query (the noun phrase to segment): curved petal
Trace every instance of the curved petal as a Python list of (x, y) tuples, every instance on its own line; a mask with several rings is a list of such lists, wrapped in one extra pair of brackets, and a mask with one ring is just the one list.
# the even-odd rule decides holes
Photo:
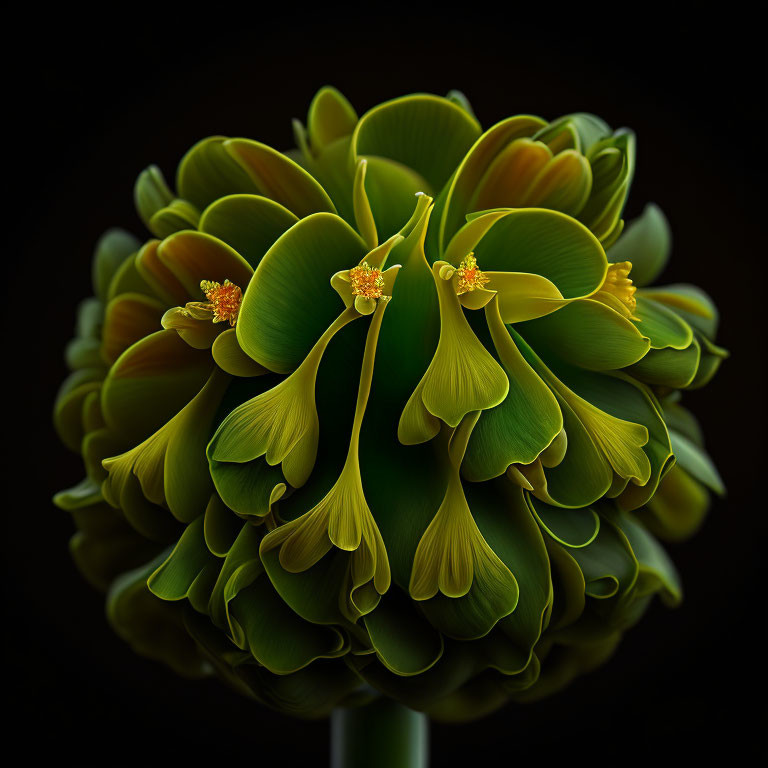
[(222, 283), (227, 279), (244, 289), (250, 280), (253, 271), (250, 265), (236, 251), (220, 240), (204, 232), (182, 231), (168, 237), (159, 244), (157, 251), (158, 258), (167, 268), (184, 288), (188, 297), (198, 299), (203, 298), (200, 282), (204, 280)]
[[(543, 277), (555, 285), (565, 299), (585, 298), (598, 290), (606, 276), (608, 264), (602, 247), (592, 233), (572, 218), (552, 210), (531, 208), (508, 211), (506, 216), (498, 218), (474, 248), (477, 261), (486, 272), (526, 272)], [(502, 318), (506, 317), (502, 292), (500, 298)], [(492, 280), (487, 287), (495, 290)]]
[(503, 474), (511, 464), (530, 464), (552, 443), (563, 427), (562, 415), (555, 396), (525, 360), (506, 331), (500, 317), (497, 303), (494, 299), (486, 308), (486, 315), (492, 338), (509, 381), (509, 390), (504, 402), (482, 414), (471, 436), (462, 468), (464, 476), (475, 482), (489, 479)]
[(204, 454), (204, 449), (215, 413), (227, 384), (227, 376), (215, 372), (194, 399), (154, 434), (126, 453), (103, 461), (103, 465), (109, 474), (102, 487), (105, 499), (113, 506), (120, 507), (122, 498), (129, 492), (124, 485), (138, 482), (146, 499), (158, 506), (166, 506), (177, 519), (187, 523), (203, 513), (212, 489)]
[(211, 347), (212, 354), (215, 362), (224, 372), (234, 376), (245, 377), (258, 376), (268, 373), (267, 369), (259, 365), (241, 349), (237, 341), (236, 332), (232, 327), (217, 335)]
[(144, 295), (135, 293), (124, 293), (112, 299), (106, 307), (102, 335), (102, 353), (107, 362), (114, 363), (126, 349), (143, 338), (159, 330), (165, 306), (160, 302)]
[(522, 115), (509, 118), (493, 126), (480, 136), (461, 161), (454, 176), (449, 185), (444, 205), (436, 224), (436, 250), (440, 258), (452, 261), (442, 254), (449, 241), (465, 222), (465, 216), (470, 210), (470, 201), (481, 180), (495, 158), (508, 144), (516, 139), (533, 135), (538, 130), (546, 125), (545, 121), (529, 115)]
[(633, 364), (644, 358), (650, 347), (650, 340), (642, 334), (642, 323), (636, 326), (620, 314), (601, 302), (588, 299), (573, 302), (553, 313), (520, 325), (517, 329), (535, 349), (549, 350), (560, 358), (574, 365), (592, 370), (616, 370)]
[(307, 172), (283, 154), (262, 143), (247, 139), (229, 139), (224, 144), (224, 149), (246, 173), (253, 183), (258, 193), (279, 203), (300, 218), (319, 212), (336, 213), (335, 206), (321, 185)]
[(352, 141), (352, 153), (355, 160), (361, 156), (378, 156), (392, 160), (416, 171), (431, 185), (431, 191), (439, 191), (451, 175), (467, 151), (480, 134), (479, 123), (464, 110), (447, 99), (425, 94), (415, 94), (380, 104), (363, 115), (356, 127)]
[(320, 212), (303, 219), (282, 235), (262, 259), (244, 295), (236, 328), (238, 341), (242, 349), (262, 366), (279, 373), (288, 373), (299, 366), (317, 340), (318, 336), (338, 315), (339, 301), (329, 282), (332, 275), (359, 263), (367, 251), (363, 242), (350, 226), (337, 216)]
[[(415, 554), (409, 589), (412, 599), (425, 602), (423, 608), (431, 622), (444, 633), (467, 639), (484, 635), (501, 619), (514, 611), (518, 601), (519, 589), (514, 575), (490, 547), (480, 532), (469, 509), (458, 475), (453, 474), (440, 507), (421, 539)], [(432, 610), (429, 601), (439, 593), (453, 600), (452, 609), (460, 615), (444, 615), (441, 610)]]
[(654, 204), (648, 203), (638, 218), (634, 219), (623, 232), (617, 242), (609, 249), (608, 258), (613, 263), (628, 261), (632, 264), (632, 280), (639, 288), (652, 283), (663, 270), (667, 263), (671, 249), (671, 234), (668, 222), (660, 208)]
[(358, 117), (354, 109), (345, 97), (336, 89), (326, 85), (316, 93), (309, 107), (307, 126), (309, 136), (313, 150), (319, 151), (332, 142), (352, 134), (358, 121)]
[(439, 274), (447, 262), (436, 262), (432, 269), (439, 300), (441, 325), (438, 345), (433, 358), (421, 381), (406, 405), (401, 417), (398, 433), (400, 440), (406, 444), (420, 442), (433, 436), (412, 427), (418, 421), (432, 423), (428, 416), (418, 416), (424, 409), (433, 416), (441, 419), (450, 426), (455, 427), (467, 413), (494, 407), (504, 400), (509, 388), (509, 382), (504, 371), (475, 335), (464, 316), (456, 291), (457, 274), (446, 280)]
[(146, 337), (128, 348), (113, 365), (104, 381), (101, 401), (104, 418), (108, 427), (130, 441), (139, 442), (155, 432), (169, 420), (199, 392), (211, 372), (212, 361), (207, 350), (196, 350), (184, 342), (174, 330), (161, 330)]

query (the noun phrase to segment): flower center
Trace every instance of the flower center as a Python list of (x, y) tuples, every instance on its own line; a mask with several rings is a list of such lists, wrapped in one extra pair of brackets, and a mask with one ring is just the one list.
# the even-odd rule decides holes
[(365, 262), (349, 270), (349, 276), (353, 295), (371, 299), (376, 299), (381, 298), (384, 285), (384, 279), (380, 270), (370, 266)]
[(213, 312), (213, 323), (229, 321), (231, 327), (235, 325), (242, 300), (242, 292), (241, 288), (228, 280), (225, 280), (223, 284), (213, 281), (202, 280), (200, 285), (209, 303), (206, 308)]
[(472, 291), (478, 288), (482, 288), (490, 280), (479, 268), (473, 253), (469, 253), (460, 264), (456, 271), (459, 277), (457, 295)]
[(630, 317), (633, 317), (636, 306), (636, 300), (634, 295), (636, 291), (636, 287), (628, 276), (632, 268), (632, 263), (628, 261), (610, 264), (608, 270), (605, 280), (600, 290), (608, 293), (616, 297), (626, 308)]

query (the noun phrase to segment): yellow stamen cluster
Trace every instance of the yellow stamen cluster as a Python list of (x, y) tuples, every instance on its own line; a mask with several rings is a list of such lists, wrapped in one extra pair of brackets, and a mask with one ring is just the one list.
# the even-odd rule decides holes
[(229, 321), (231, 327), (235, 325), (239, 312), (242, 299), (242, 292), (241, 288), (228, 280), (225, 280), (223, 284), (213, 281), (202, 280), (200, 285), (209, 303), (206, 308), (213, 312), (213, 323)]
[(349, 277), (353, 295), (371, 299), (377, 299), (382, 297), (382, 292), (384, 285), (384, 279), (380, 270), (369, 265), (365, 262), (349, 270)]
[(628, 276), (632, 268), (632, 263), (628, 261), (610, 264), (603, 284), (600, 289), (616, 297), (627, 309), (630, 317), (634, 319), (634, 312), (636, 308), (636, 299), (634, 295), (636, 291), (636, 287)]
[(482, 287), (489, 282), (489, 278), (479, 269), (474, 255), (470, 252), (460, 264), (456, 271), (459, 277), (457, 289), (457, 294), (460, 295)]

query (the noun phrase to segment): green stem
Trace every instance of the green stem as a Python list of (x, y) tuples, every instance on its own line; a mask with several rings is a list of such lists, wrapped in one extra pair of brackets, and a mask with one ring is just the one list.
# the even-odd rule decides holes
[(333, 711), (331, 721), (331, 768), (426, 768), (428, 763), (429, 727), (426, 715), (413, 711), (390, 699), (380, 698), (364, 706), (352, 708), (339, 708)]

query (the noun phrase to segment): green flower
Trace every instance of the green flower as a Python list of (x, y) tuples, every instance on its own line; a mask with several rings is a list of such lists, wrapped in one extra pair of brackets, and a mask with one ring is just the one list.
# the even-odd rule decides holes
[(140, 175), (135, 190), (136, 208), (153, 237), (144, 243), (117, 229), (101, 238), (94, 259), (94, 297), (82, 303), (54, 418), (64, 444), (83, 455), (86, 479), (54, 500), (76, 519), (72, 553), (87, 579), (108, 593), (108, 615), (117, 632), (138, 651), (190, 676), (217, 674), (238, 690), (287, 713), (314, 717), (373, 691), (444, 720), (477, 718), (510, 700), (527, 701), (548, 695), (608, 658), (625, 630), (639, 620), (654, 593), (672, 605), (682, 597), (677, 573), (657, 539), (679, 539), (695, 531), (706, 512), (709, 491), (725, 491), (693, 417), (680, 403), (683, 391), (706, 385), (727, 353), (715, 344), (717, 312), (710, 299), (691, 285), (651, 286), (669, 259), (670, 234), (662, 211), (651, 205), (625, 229), (622, 214), (634, 167), (634, 137), (584, 113), (547, 121), (527, 115), (509, 118), (483, 132), (463, 96), (412, 95), (377, 106), (360, 118), (340, 93), (324, 87), (311, 103), (306, 127), (295, 121), (296, 149), (283, 154), (252, 139), (211, 137), (195, 145), (180, 161), (174, 192), (154, 165)]

